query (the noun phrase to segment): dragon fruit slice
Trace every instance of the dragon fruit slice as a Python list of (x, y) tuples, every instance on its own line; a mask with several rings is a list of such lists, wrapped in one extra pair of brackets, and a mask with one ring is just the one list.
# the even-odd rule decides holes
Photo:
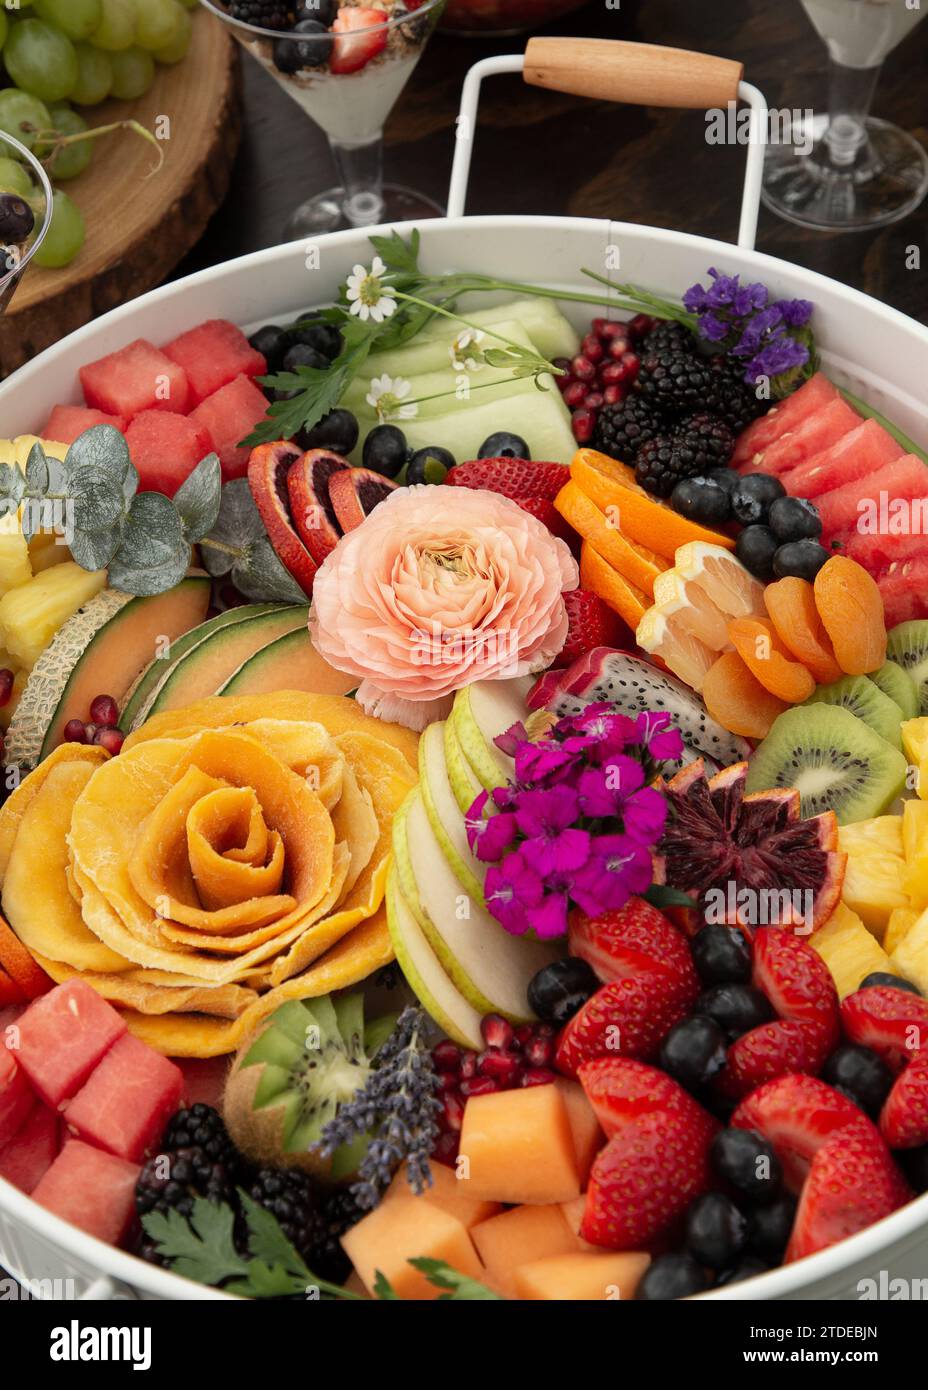
[(577, 713), (587, 703), (610, 702), (623, 712), (633, 716), (645, 710), (664, 710), (671, 714), (681, 733), (687, 752), (684, 763), (700, 757), (716, 768), (739, 762), (750, 756), (753, 747), (745, 739), (731, 733), (710, 716), (699, 697), (679, 679), (634, 655), (601, 646), (585, 653), (570, 666), (559, 672), (544, 672), (527, 697), (530, 708), (548, 708), (560, 717)]

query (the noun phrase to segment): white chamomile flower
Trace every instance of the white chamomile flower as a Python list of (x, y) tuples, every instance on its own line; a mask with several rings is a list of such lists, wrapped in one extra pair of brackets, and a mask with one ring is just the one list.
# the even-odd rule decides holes
[(366, 401), (376, 412), (381, 423), (391, 419), (412, 419), (418, 414), (418, 405), (414, 402), (402, 403), (411, 390), (411, 382), (402, 378), (393, 379), (387, 374), (372, 379)]
[(386, 272), (385, 264), (379, 256), (375, 256), (369, 270), (360, 264), (355, 265), (351, 274), (347, 278), (347, 296), (350, 306), (350, 312), (364, 321), (370, 319), (378, 323), (391, 316), (397, 307), (393, 289), (384, 283), (382, 278)]
[(479, 355), (469, 349), (479, 345), (485, 336), (482, 330), (469, 328), (465, 328), (453, 340), (449, 350), (453, 370), (460, 372), (466, 370), (477, 371), (484, 365)]

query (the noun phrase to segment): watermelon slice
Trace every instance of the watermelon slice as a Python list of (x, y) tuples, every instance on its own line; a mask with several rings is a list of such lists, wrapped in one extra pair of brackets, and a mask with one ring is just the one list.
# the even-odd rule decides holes
[(192, 418), (166, 411), (147, 410), (136, 416), (128, 427), (126, 438), (132, 461), (139, 474), (139, 491), (156, 491), (172, 497), (180, 485), (212, 448), (211, 439), (207, 431)]
[(145, 410), (163, 410), (185, 415), (188, 409), (189, 387), (184, 369), (146, 340), (138, 339), (118, 351), (81, 368), (79, 372), (87, 406), (130, 420)]
[(205, 322), (179, 336), (163, 348), (164, 354), (184, 370), (190, 386), (190, 409), (194, 408), (211, 395), (241, 375), (251, 377), (264, 375), (268, 369), (265, 358), (251, 346), (242, 331), (230, 321), (217, 319)]
[(220, 458), (224, 483), (246, 475), (251, 451), (239, 444), (267, 414), (268, 401), (249, 376), (241, 375), (203, 401), (191, 414), (190, 419), (208, 431), (213, 448)]
[[(840, 533), (856, 531), (862, 534), (868, 534), (863, 524), (868, 507), (891, 508), (898, 500), (909, 501), (928, 497), (928, 469), (920, 458), (910, 454), (902, 457), (871, 474), (865, 481), (859, 480), (817, 497), (815, 504), (822, 520), (823, 536), (829, 539)], [(880, 513), (876, 517), (876, 529), (886, 535), (891, 534)], [(902, 534), (909, 534), (910, 527), (906, 527)]]
[(796, 429), (801, 422), (825, 406), (840, 398), (838, 389), (819, 371), (791, 395), (753, 422), (737, 439), (731, 467), (740, 467), (751, 462), (756, 454), (763, 451), (786, 431)]
[(923, 534), (907, 535), (893, 535), (877, 533), (860, 534), (856, 530), (839, 534), (833, 538), (848, 555), (867, 570), (876, 579), (892, 566), (928, 551), (928, 536)]
[(928, 550), (908, 559), (891, 564), (887, 570), (876, 579), (883, 601), (887, 629), (912, 619), (923, 619), (928, 617)]
[(122, 416), (110, 414), (78, 405), (56, 405), (44, 427), (39, 432), (39, 437), (43, 439), (69, 445), (85, 431), (98, 425), (109, 424), (121, 432), (125, 432), (126, 422)]
[(201, 1059), (195, 1058), (181, 1058), (176, 1061), (183, 1074), (183, 1101), (187, 1108), (197, 1103), (203, 1103), (221, 1110), (222, 1099), (230, 1066), (229, 1056), (225, 1055), (212, 1058)]
[(111, 1244), (119, 1244), (133, 1227), (135, 1218), (135, 1187), (140, 1170), (139, 1166), (77, 1140), (69, 1140), (32, 1192), (33, 1200), (91, 1235)]
[(36, 1100), (24, 1069), (18, 1065), (13, 1053), (6, 1047), (0, 1047), (0, 1145), (4, 1146), (14, 1137), (25, 1121)]
[(112, 1046), (84, 1086), (65, 1108), (64, 1117), (68, 1128), (84, 1140), (130, 1161), (141, 1161), (158, 1142), (168, 1118), (179, 1108), (183, 1087), (183, 1075), (179, 1067), (130, 1034), (126, 1034)]
[(806, 462), (824, 450), (830, 450), (847, 433), (860, 423), (860, 418), (846, 402), (839, 399), (833, 401), (780, 436), (742, 468), (743, 473), (762, 472), (780, 476)]
[(27, 1194), (31, 1194), (59, 1153), (61, 1127), (58, 1115), (47, 1107), (37, 1103), (13, 1139), (0, 1150), (0, 1176)]
[(45, 1103), (56, 1108), (76, 1094), (108, 1050), (127, 1030), (124, 1020), (90, 985), (78, 978), (72, 978), (34, 1001), (17, 1021), (18, 1046), (15, 1056), (26, 1076)]
[(832, 447), (824, 450), (780, 477), (789, 495), (811, 499), (865, 477), (904, 455), (904, 448), (873, 419), (867, 419), (841, 436)]

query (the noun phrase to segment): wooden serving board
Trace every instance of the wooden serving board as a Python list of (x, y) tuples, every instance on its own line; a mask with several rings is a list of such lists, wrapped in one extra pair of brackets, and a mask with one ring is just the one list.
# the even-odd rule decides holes
[(72, 264), (58, 270), (29, 265), (5, 315), (0, 318), (0, 376), (5, 376), (59, 339), (98, 316), (158, 285), (197, 241), (226, 194), (241, 131), (241, 82), (238, 46), (222, 24), (204, 10), (193, 14), (193, 38), (187, 57), (178, 65), (159, 67), (150, 92), (135, 102), (110, 101), (84, 111), (92, 127), (131, 117), (153, 131), (167, 120), (170, 137), (160, 143), (165, 160), (156, 174), (157, 154), (150, 142), (126, 129), (99, 138), (92, 164), (82, 175), (61, 185), (80, 207), (87, 224), (87, 240)]

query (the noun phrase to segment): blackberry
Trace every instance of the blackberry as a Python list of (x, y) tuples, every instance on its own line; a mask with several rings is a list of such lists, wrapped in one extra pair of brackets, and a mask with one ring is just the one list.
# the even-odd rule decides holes
[(314, 1273), (332, 1282), (341, 1284), (350, 1272), (351, 1264), (340, 1243), (340, 1237), (366, 1214), (348, 1189), (337, 1191), (325, 1201), (318, 1216), (315, 1238), (307, 1262)]
[(692, 453), (697, 472), (703, 474), (714, 468), (724, 467), (730, 459), (734, 445), (734, 432), (722, 418), (705, 413), (699, 413), (683, 420), (673, 436), (681, 448)]
[(187, 1109), (179, 1110), (171, 1119), (165, 1130), (160, 1151), (164, 1153), (195, 1147), (202, 1150), (212, 1161), (223, 1163), (234, 1173), (238, 1172), (243, 1162), (242, 1158), (229, 1136), (222, 1118), (214, 1108), (202, 1103), (198, 1103)]
[(294, 21), (293, 7), (284, 0), (229, 0), (228, 8), (231, 17), (260, 28), (282, 31), (290, 29)]
[(621, 402), (612, 406), (604, 406), (598, 411), (596, 425), (592, 441), (592, 447), (614, 458), (632, 464), (641, 446), (661, 433), (662, 423), (657, 413), (650, 403), (636, 392), (632, 392)]
[(662, 343), (658, 348), (646, 351), (642, 356), (637, 388), (649, 402), (666, 417), (703, 410), (713, 382), (713, 373), (707, 360), (699, 357), (690, 349)]
[(315, 1188), (310, 1177), (299, 1169), (261, 1168), (250, 1185), (249, 1194), (254, 1201), (275, 1217), (288, 1240), (316, 1273), (311, 1258), (319, 1227)]
[(670, 434), (660, 435), (644, 444), (638, 452), (635, 465), (637, 482), (658, 497), (669, 497), (678, 483), (685, 479), (704, 475), (710, 468), (723, 466), (730, 456), (734, 442), (732, 432), (724, 422), (705, 414), (698, 414), (688, 418)]
[[(166, 1215), (173, 1209), (184, 1217), (191, 1217), (195, 1198), (200, 1197), (221, 1204), (233, 1205), (236, 1199), (235, 1188), (236, 1174), (201, 1148), (194, 1146), (156, 1154), (146, 1162), (137, 1180), (135, 1197), (136, 1211), (140, 1217), (155, 1212)], [(139, 1251), (141, 1257), (153, 1263), (165, 1266), (170, 1263), (157, 1254), (153, 1241), (144, 1236)]]
[(659, 320), (642, 338), (639, 349), (640, 356), (644, 357), (664, 349), (677, 349), (695, 354), (697, 350), (695, 337), (690, 330), (676, 320)]
[(770, 403), (758, 398), (753, 388), (743, 380), (744, 363), (739, 359), (720, 354), (709, 361), (711, 378), (705, 404), (707, 410), (723, 419), (736, 435), (767, 410)]

